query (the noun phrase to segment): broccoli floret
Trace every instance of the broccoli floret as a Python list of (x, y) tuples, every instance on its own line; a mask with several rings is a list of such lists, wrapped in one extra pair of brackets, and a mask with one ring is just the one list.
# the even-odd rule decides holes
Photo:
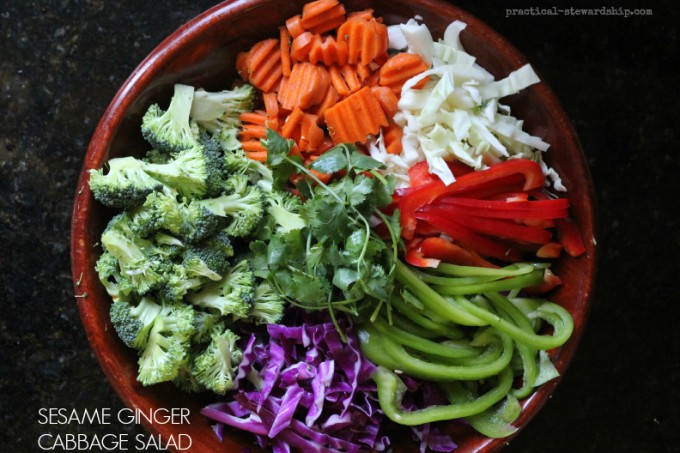
[(132, 290), (127, 279), (123, 278), (120, 272), (118, 261), (113, 255), (105, 251), (99, 258), (96, 263), (95, 268), (100, 280), (108, 294), (113, 300), (120, 299), (127, 300)]
[(300, 214), (302, 206), (302, 202), (300, 198), (290, 193), (275, 190), (268, 193), (266, 198), (267, 204), (266, 210), (277, 227), (277, 231), (286, 232), (297, 229), (301, 229), (306, 226), (306, 222)]
[(206, 161), (207, 180), (206, 181), (206, 191), (204, 196), (209, 197), (213, 197), (218, 195), (222, 192), (225, 181), (225, 163), (221, 146), (218, 140), (206, 133), (202, 133), (199, 141), (203, 147), (203, 151)]
[(114, 301), (110, 308), (110, 317), (114, 328), (121, 339), (127, 346), (140, 350), (145, 348), (151, 328), (162, 307), (147, 297), (143, 297), (136, 306), (124, 301), (118, 299)]
[(226, 329), (221, 333), (214, 333), (211, 338), (211, 342), (203, 353), (196, 357), (194, 364), (193, 374), (198, 382), (213, 392), (223, 395), (233, 386), (233, 377), (235, 370), (242, 358), (242, 352), (238, 347), (236, 343), (239, 338), (233, 331)]
[(243, 259), (235, 264), (226, 274), (221, 280), (207, 283), (200, 291), (187, 295), (188, 301), (198, 306), (214, 310), (223, 315), (233, 315), (238, 318), (246, 318), (250, 312), (253, 302), (255, 287), (255, 277), (251, 264), (247, 259)]
[(275, 290), (266, 282), (262, 282), (256, 287), (254, 297), (254, 303), (249, 318), (257, 324), (274, 324), (279, 322), (283, 316), (284, 306), (284, 302), (279, 293)]
[(212, 132), (220, 131), (226, 128), (235, 128), (241, 126), (240, 115), (241, 113), (252, 110), (255, 93), (254, 87), (246, 84), (231, 90), (225, 90), (218, 92), (209, 92), (202, 89), (196, 90), (193, 94), (193, 101), (191, 108), (190, 117), (194, 120), (202, 127)]
[(143, 117), (141, 130), (144, 137), (157, 151), (169, 153), (178, 153), (184, 150), (198, 147), (197, 137), (198, 129), (191, 124), (190, 115), (194, 93), (194, 87), (181, 84), (175, 84), (174, 93), (167, 111), (163, 111), (158, 104), (151, 105)]
[(232, 152), (238, 150), (242, 150), (240, 141), (238, 140), (239, 128), (235, 127), (226, 128), (213, 132), (213, 137), (220, 145), (221, 149), (225, 152)]
[(193, 332), (193, 323), (194, 311), (190, 305), (182, 304), (163, 304), (159, 313), (155, 318), (145, 347), (139, 359), (139, 367), (138, 380), (145, 386), (161, 382), (170, 381), (177, 377), (181, 365), (185, 359), (189, 348), (189, 340)]
[(210, 247), (200, 246), (191, 246), (186, 250), (182, 264), (185, 267), (187, 276), (205, 278), (216, 281), (221, 279), (224, 274), (228, 271), (229, 265), (227, 257), (221, 250), (214, 249)]
[(224, 168), (226, 173), (230, 175), (237, 174), (243, 174), (247, 175), (250, 182), (257, 185), (265, 192), (271, 192), (273, 185), (273, 175), (270, 169), (261, 162), (248, 158), (242, 148), (234, 150), (225, 150), (224, 157)]
[(199, 393), (205, 390), (205, 387), (200, 384), (193, 373), (193, 355), (191, 350), (185, 357), (181, 364), (180, 364), (177, 376), (173, 379), (173, 383), (182, 391), (188, 393)]
[(220, 333), (224, 328), (224, 318), (220, 315), (215, 313), (199, 310), (195, 310), (194, 325), (194, 333), (191, 340), (193, 344), (200, 344), (210, 342), (212, 334), (219, 331)]
[(150, 238), (159, 250), (161, 250), (163, 255), (172, 260), (185, 252), (186, 245), (182, 240), (174, 236), (163, 231), (157, 231)]
[(104, 249), (118, 261), (122, 278), (129, 280), (129, 286), (134, 288), (137, 294), (143, 295), (157, 288), (163, 284), (171, 264), (151, 241), (136, 236), (131, 228), (132, 222), (130, 215), (126, 212), (121, 212), (112, 219), (102, 235), (101, 240)]
[(89, 186), (95, 198), (104, 205), (119, 209), (129, 209), (141, 205), (150, 193), (162, 189), (163, 184), (145, 172), (143, 162), (133, 157), (112, 158), (108, 162), (108, 171), (105, 175), (103, 169), (96, 169), (90, 170)]
[(143, 162), (153, 164), (164, 164), (169, 162), (172, 158), (172, 154), (156, 149), (150, 149), (145, 155), (142, 160)]
[(230, 258), (234, 256), (234, 249), (230, 240), (229, 235), (226, 230), (222, 230), (202, 242), (202, 246), (208, 248), (219, 251), (227, 258)]
[(188, 276), (184, 265), (178, 264), (174, 264), (172, 269), (162, 287), (158, 289), (159, 294), (162, 300), (168, 302), (181, 302), (186, 294), (190, 291), (194, 291), (200, 289), (206, 282), (205, 278), (194, 276)]
[(200, 198), (206, 194), (214, 183), (214, 178), (219, 178), (222, 174), (223, 163), (221, 157), (216, 155), (210, 148), (198, 143), (194, 146), (186, 149), (175, 155), (173, 159), (163, 164), (154, 164), (148, 163), (144, 165), (144, 169), (148, 174), (176, 190), (182, 195), (192, 198)]
[(195, 200), (187, 201), (186, 199), (179, 201), (176, 196), (159, 192), (151, 195), (147, 201), (149, 208), (153, 210), (158, 222), (157, 226), (189, 243), (194, 243), (216, 234), (226, 223), (226, 219), (215, 215)]
[(263, 216), (264, 212), (264, 194), (261, 189), (256, 186), (250, 185), (246, 176), (242, 175), (235, 175), (228, 179), (225, 186), (228, 193), (218, 197), (196, 201), (198, 204), (218, 216), (229, 218), (230, 222), (226, 229), (227, 233), (231, 236), (236, 237), (241, 237), (246, 236), (255, 230)]

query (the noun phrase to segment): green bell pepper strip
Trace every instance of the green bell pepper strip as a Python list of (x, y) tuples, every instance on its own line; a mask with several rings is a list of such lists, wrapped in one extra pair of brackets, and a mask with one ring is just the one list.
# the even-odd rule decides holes
[(501, 278), (522, 275), (526, 274), (538, 268), (544, 268), (543, 263), (516, 263), (500, 268), (492, 268), (472, 266), (464, 266), (441, 262), (433, 271), (444, 274), (456, 277), (468, 277), (491, 276)]
[(553, 335), (540, 335), (535, 333), (533, 329), (527, 330), (521, 328), (513, 323), (503, 319), (498, 315), (476, 305), (462, 296), (454, 296), (452, 299), (458, 306), (509, 336), (516, 341), (537, 349), (549, 350), (563, 345), (569, 338), (574, 329), (573, 320), (569, 312), (562, 307), (551, 302), (544, 302), (533, 314), (544, 320), (553, 326), (554, 330)]
[[(371, 340), (381, 342), (384, 350), (393, 362), (398, 363), (396, 368), (411, 376), (433, 381), (456, 380), (469, 380), (484, 379), (495, 375), (510, 364), (513, 354), (513, 342), (507, 335), (501, 335), (503, 349), (499, 357), (492, 362), (469, 366), (444, 364), (441, 360), (429, 361), (408, 352), (403, 346), (388, 336), (382, 335), (373, 327), (375, 333), (371, 333)], [(371, 328), (365, 327), (370, 332)]]
[(465, 418), (476, 431), (490, 438), (505, 438), (515, 433), (519, 429), (511, 424), (521, 415), (522, 408), (516, 397), (509, 394), (503, 402), (480, 413)]
[(394, 325), (390, 326), (380, 316), (372, 323), (380, 333), (387, 336), (396, 342), (412, 349), (440, 357), (461, 358), (479, 356), (481, 349), (469, 345), (469, 342), (461, 341), (456, 342), (452, 341), (444, 343), (435, 342), (403, 330)]
[(501, 400), (508, 392), (512, 385), (512, 371), (506, 367), (500, 371), (497, 384), (483, 395), (473, 400), (449, 405), (436, 405), (421, 409), (409, 411), (401, 409), (401, 403), (406, 387), (396, 374), (384, 367), (380, 366), (374, 372), (372, 376), (377, 385), (378, 397), (381, 408), (387, 417), (396, 423), (409, 426), (414, 426), (437, 421), (448, 420), (464, 417), (482, 412)]
[(438, 294), (446, 296), (476, 294), (484, 293), (494, 291), (507, 291), (515, 289), (521, 289), (534, 286), (540, 284), (543, 280), (544, 270), (540, 269), (536, 269), (530, 273), (513, 277), (506, 278), (499, 280), (474, 284), (455, 286), (446, 286), (437, 284), (433, 288)]
[(463, 332), (458, 327), (451, 324), (447, 325), (433, 320), (418, 311), (419, 310), (399, 297), (394, 297), (390, 302), (392, 307), (398, 312), (402, 314), (415, 324), (436, 334), (452, 339), (459, 339), (464, 336)]
[(397, 281), (406, 287), (411, 289), (413, 294), (418, 294), (418, 298), (430, 311), (444, 319), (461, 325), (474, 326), (480, 326), (488, 323), (468, 311), (448, 301), (426, 283), (419, 279), (417, 275), (405, 264), (398, 260), (395, 269), (395, 277)]

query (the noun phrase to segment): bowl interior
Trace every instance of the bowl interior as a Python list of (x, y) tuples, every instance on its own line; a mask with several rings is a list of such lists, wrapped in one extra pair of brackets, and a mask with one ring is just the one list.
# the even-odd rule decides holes
[[(276, 0), (237, 0), (219, 4), (180, 28), (157, 47), (136, 69), (121, 88), (102, 117), (88, 149), (79, 182), (73, 211), (71, 252), (76, 293), (88, 295), (77, 299), (82, 321), (92, 347), (112, 386), (128, 407), (145, 409), (178, 407), (190, 409), (190, 425), (146, 425), (149, 432), (166, 436), (183, 433), (192, 437), (192, 452), (231, 451), (250, 444), (249, 437), (235, 433), (220, 443), (212, 432), (210, 423), (199, 414), (200, 407), (214, 399), (208, 396), (190, 396), (177, 391), (172, 384), (144, 387), (136, 381), (137, 365), (136, 355), (119, 340), (108, 319), (110, 299), (99, 282), (93, 267), (101, 251), (97, 246), (102, 230), (113, 213), (94, 201), (87, 185), (89, 169), (99, 168), (111, 157), (141, 153), (147, 149), (140, 133), (141, 117), (151, 102), (167, 102), (171, 95), (173, 83), (180, 82), (211, 90), (227, 89), (236, 76), (234, 64), (236, 54), (263, 38), (273, 36), (278, 26), (301, 10), (303, 1), (280, 2)], [(592, 184), (579, 142), (565, 114), (548, 86), (543, 82), (504, 100), (512, 109), (514, 115), (525, 120), (525, 129), (552, 144), (546, 159), (559, 173), (568, 189), (572, 215), (584, 235), (587, 254), (577, 259), (564, 256), (554, 268), (565, 284), (550, 296), (572, 313), (576, 326), (572, 339), (563, 347), (551, 353), (559, 373), (563, 374), (579, 342), (587, 316), (595, 273), (596, 250), (592, 239), (595, 228)], [(467, 13), (447, 3), (433, 0), (350, 0), (343, 2), (349, 11), (371, 8), (389, 24), (403, 22), (417, 15), (429, 26), (435, 38), (441, 37), (446, 26), (456, 18), (468, 24), (461, 37), (466, 50), (475, 56), (480, 64), (500, 79), (527, 61), (515, 48), (487, 26)], [(493, 441), (464, 428), (457, 440), (461, 451), (493, 451), (501, 448), (506, 439)], [(557, 384), (555, 380), (542, 386), (534, 395), (523, 401), (524, 411), (517, 423), (520, 428), (530, 420), (547, 400)], [(416, 444), (396, 442), (398, 452), (412, 450)]]

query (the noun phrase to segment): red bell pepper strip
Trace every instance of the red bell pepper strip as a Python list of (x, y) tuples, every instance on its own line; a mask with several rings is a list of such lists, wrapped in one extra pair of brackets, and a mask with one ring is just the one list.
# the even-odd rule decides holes
[[(532, 227), (523, 225), (510, 221), (485, 218), (459, 214), (456, 214), (453, 218), (456, 222), (463, 225), (467, 228), (476, 232), (501, 238), (504, 238), (537, 244), (546, 244), (552, 237), (552, 233), (542, 228)], [(450, 209), (433, 206), (423, 208), (423, 211), (430, 212), (445, 218), (451, 217), (451, 213)]]
[(575, 222), (569, 218), (563, 218), (561, 219), (556, 219), (555, 223), (557, 231), (557, 236), (559, 241), (563, 246), (565, 251), (572, 257), (577, 257), (585, 253), (586, 251), (580, 232)]
[(425, 221), (453, 239), (468, 250), (473, 251), (486, 258), (493, 258), (507, 262), (513, 262), (521, 260), (522, 256), (520, 252), (514, 248), (499, 243), (491, 239), (476, 233), (454, 221), (449, 217), (442, 216), (435, 213), (419, 211), (415, 214), (415, 218), (421, 220)]
[(473, 172), (462, 175), (453, 183), (447, 186), (442, 181), (435, 181), (418, 187), (402, 196), (400, 203), (402, 236), (407, 239), (412, 239), (415, 232), (416, 222), (415, 214), (417, 210), (442, 196), (456, 194), (476, 189), (482, 189), (491, 185), (501, 178), (521, 174), (524, 178), (524, 183), (521, 190), (527, 191), (542, 187), (544, 183), (544, 178), (539, 164), (527, 159), (511, 159), (495, 165), (486, 170)]
[(563, 247), (560, 243), (551, 241), (545, 244), (539, 248), (536, 252), (536, 256), (539, 258), (549, 258), (553, 259), (559, 257), (563, 248)]
[(425, 267), (436, 268), (439, 264), (441, 260), (434, 258), (429, 258), (424, 256), (420, 248), (422, 242), (422, 238), (415, 238), (410, 240), (406, 244), (406, 248), (405, 261), (415, 267)]
[(568, 215), (567, 209), (569, 205), (567, 199), (558, 199), (534, 201), (530, 201), (508, 202), (496, 200), (480, 200), (467, 198), (451, 197), (443, 197), (436, 202), (438, 206), (446, 207), (452, 213), (481, 217), (515, 219), (549, 219), (562, 218)]
[(445, 262), (458, 265), (497, 268), (497, 266), (487, 261), (474, 251), (470, 251), (450, 241), (439, 237), (431, 237), (423, 240), (420, 244), (420, 251), (424, 257), (437, 259)]
[[(422, 161), (413, 165), (408, 171), (410, 187), (416, 187), (436, 181), (440, 181), (440, 178), (435, 174), (430, 173), (429, 163), (426, 161)], [(453, 175), (457, 178), (463, 175), (474, 171), (473, 168), (459, 161), (452, 162), (446, 162)]]

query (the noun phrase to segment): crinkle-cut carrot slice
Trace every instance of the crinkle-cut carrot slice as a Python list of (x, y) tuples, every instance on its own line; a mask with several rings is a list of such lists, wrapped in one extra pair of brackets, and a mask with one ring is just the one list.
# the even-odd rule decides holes
[(269, 92), (279, 83), (282, 77), (281, 57), (278, 39), (270, 38), (257, 43), (250, 49), (248, 59), (248, 77), (251, 84), (264, 92)]
[(329, 67), (329, 73), (331, 80), (332, 85), (340, 96), (344, 97), (349, 95), (350, 91), (343, 77), (339, 66), (334, 65)]
[(378, 100), (386, 116), (391, 119), (397, 113), (398, 109), (398, 103), (399, 99), (390, 88), (386, 87), (377, 86), (373, 86), (371, 89), (374, 95)]
[(243, 124), (252, 124), (257, 125), (266, 126), (267, 122), (267, 116), (265, 112), (259, 111), (252, 112), (244, 112), (240, 114), (239, 118)]
[(264, 163), (267, 161), (267, 151), (266, 149), (262, 151), (246, 151), (245, 153), (248, 158)]
[(323, 101), (329, 86), (331, 82), (329, 73), (323, 66), (315, 65), (308, 62), (300, 62), (294, 64), (289, 78), (284, 83), (282, 88), (278, 93), (278, 100), (282, 108), (291, 111), (297, 107), (304, 110)]
[(303, 5), (301, 24), (304, 29), (321, 34), (335, 29), (343, 23), (345, 19), (345, 7), (337, 0), (317, 0)]
[(300, 108), (296, 107), (286, 119), (281, 129), (281, 135), (285, 138), (293, 138), (295, 132), (299, 125), (302, 120), (304, 113)]
[(403, 132), (402, 128), (392, 121), (388, 126), (382, 128), (384, 143), (386, 150), (388, 154), (401, 154), (402, 150), (402, 142)]
[(321, 35), (315, 35), (315, 39), (312, 40), (312, 44), (308, 56), (309, 61), (313, 64), (323, 63), (326, 67), (335, 64), (342, 66), (347, 63), (348, 49), (346, 42), (342, 41), (338, 42), (335, 38), (331, 36), (321, 37)]
[(238, 74), (243, 81), (247, 83), (249, 79), (248, 72), (248, 63), (249, 51), (246, 51), (237, 53), (236, 62), (236, 69)]
[(291, 46), (290, 56), (293, 62), (305, 61), (308, 60), (308, 56), (310, 51), (316, 40), (320, 38), (320, 35), (316, 35), (307, 31), (302, 33), (293, 39)]
[(338, 102), (339, 98), (337, 91), (332, 84), (329, 86), (325, 96), (321, 103), (318, 104), (314, 113), (317, 115), (319, 123), (323, 123), (324, 119), (325, 111), (334, 105)]
[(305, 30), (302, 25), (301, 20), (301, 15), (296, 15), (286, 20), (286, 27), (292, 37), (295, 38), (302, 34)]
[(337, 34), (338, 40), (345, 40), (348, 45), (348, 63), (366, 66), (378, 58), (380, 58), (387, 54), (388, 42), (387, 27), (372, 18), (368, 20), (361, 16), (353, 16), (345, 21), (338, 29)]
[(364, 87), (326, 110), (325, 118), (329, 133), (334, 143), (346, 143), (365, 142), (369, 136), (378, 134), (380, 128), (388, 125), (388, 121), (379, 102), (368, 87)]
[[(401, 52), (389, 58), (380, 69), (380, 78), (379, 82), (381, 86), (390, 87), (399, 97), (401, 94), (401, 90), (404, 83), (409, 79), (429, 69), (428, 64), (417, 54)], [(414, 86), (419, 89), (428, 81), (427, 77)]]
[(285, 27), (279, 27), (279, 35), (280, 45), (282, 76), (286, 77), (290, 75), (291, 66), (290, 55), (290, 48), (292, 39), (290, 34)]
[(263, 100), (267, 117), (267, 126), (274, 130), (278, 130), (279, 126), (279, 105), (276, 92), (263, 93)]
[(358, 19), (369, 20), (374, 18), (374, 10), (369, 8), (369, 9), (362, 10), (358, 11), (354, 11), (347, 14), (347, 18)]
[(262, 139), (266, 137), (267, 126), (248, 124), (243, 124), (238, 134), (238, 138), (242, 141), (246, 141), (254, 139)]
[(316, 150), (322, 143), (325, 135), (324, 131), (319, 127), (317, 115), (306, 113), (304, 113), (300, 125), (300, 138), (298, 143), (300, 150), (304, 152)]
[(246, 152), (257, 152), (266, 151), (266, 149), (261, 143), (260, 139), (254, 139), (250, 140), (245, 140), (240, 142), (242, 149)]

